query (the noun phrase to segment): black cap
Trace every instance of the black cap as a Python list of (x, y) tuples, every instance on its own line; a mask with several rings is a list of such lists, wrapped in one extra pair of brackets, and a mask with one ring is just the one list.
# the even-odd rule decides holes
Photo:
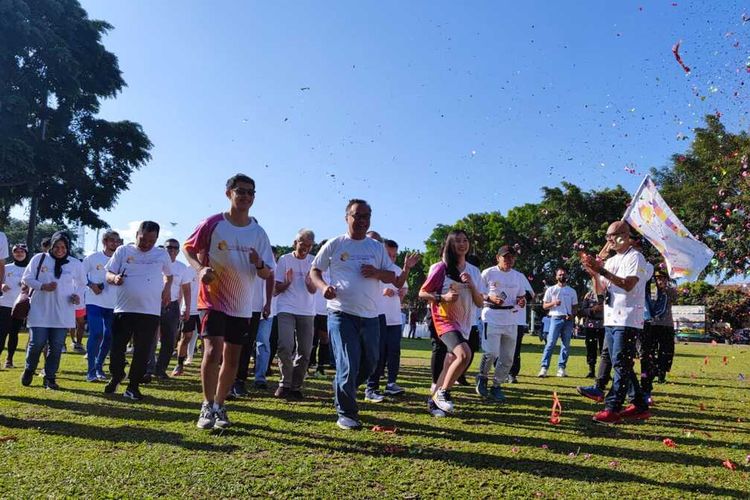
[(503, 256), (507, 254), (513, 255), (513, 256), (517, 255), (515, 250), (512, 246), (508, 245), (504, 245), (499, 248), (499, 249), (497, 253), (498, 256)]

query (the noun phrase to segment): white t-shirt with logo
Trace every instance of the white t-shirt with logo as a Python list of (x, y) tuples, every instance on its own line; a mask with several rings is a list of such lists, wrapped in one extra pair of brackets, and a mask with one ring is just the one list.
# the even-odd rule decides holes
[(14, 263), (5, 266), (5, 280), (4, 282), (10, 289), (4, 292), (2, 296), (0, 296), (0, 307), (12, 307), (21, 291), (21, 282), (25, 267), (17, 265)]
[(187, 266), (183, 263), (175, 260), (176, 261), (171, 262), (171, 271), (172, 281), (170, 291), (170, 301), (176, 301), (180, 299), (182, 285), (187, 282), (186, 279)]
[(561, 300), (561, 304), (550, 308), (548, 313), (550, 317), (564, 316), (573, 314), (573, 306), (578, 304), (577, 292), (572, 288), (566, 285), (562, 286), (556, 284), (546, 289), (543, 301), (547, 303), (557, 300)]
[(277, 300), (277, 313), (288, 313), (298, 315), (309, 316), (314, 314), (315, 300), (315, 294), (308, 291), (305, 283), (305, 279), (308, 275), (314, 258), (308, 254), (302, 259), (296, 258), (293, 253), (288, 253), (279, 258), (276, 269), (275, 280), (282, 283), (286, 281), (286, 274), (288, 270), (292, 270), (293, 274), (291, 284), (281, 293), (276, 296)]
[(84, 272), (86, 273), (88, 283), (103, 285), (103, 289), (101, 293), (97, 295), (87, 286), (85, 301), (86, 305), (93, 305), (107, 309), (113, 309), (116, 301), (116, 287), (106, 282), (106, 271), (105, 267), (110, 258), (101, 251), (92, 254), (84, 258), (83, 263)]
[[(190, 266), (186, 266), (186, 267), (183, 279), (183, 283), (190, 283), (191, 296), (190, 311), (189, 315), (198, 315), (198, 283), (197, 272)], [(184, 301), (181, 302), (181, 312), (185, 311)]]
[[(67, 257), (68, 262), (62, 266), (62, 273), (58, 279), (54, 275), (55, 259), (48, 254), (41, 253), (34, 256), (24, 272), (22, 281), (28, 286), (34, 290), (31, 300), (31, 306), (27, 322), (28, 327), (69, 328), (75, 328), (75, 311), (77, 307), (70, 301), (73, 294), (77, 295), (82, 304), (86, 282), (82, 263), (78, 260), (71, 256)], [(57, 288), (53, 291), (41, 291), (41, 286), (52, 282), (57, 282)], [(40, 268), (39, 261), (44, 258)], [(36, 272), (39, 267), (38, 279)]]
[(645, 290), (648, 279), (650, 279), (653, 268), (639, 251), (631, 247), (624, 253), (615, 255), (606, 260), (604, 268), (611, 273), (621, 278), (626, 278), (632, 276), (638, 277), (638, 283), (628, 292), (603, 278), (602, 282), (609, 294), (609, 299), (604, 302), (604, 326), (621, 326), (642, 329), (644, 324)]
[(392, 263), (383, 244), (377, 241), (367, 237), (361, 240), (354, 240), (347, 233), (328, 241), (319, 252), (312, 262), (312, 267), (321, 271), (329, 270), (330, 276), (329, 284), (335, 287), (337, 295), (333, 300), (329, 300), (327, 304), (328, 309), (366, 318), (378, 317), (378, 297), (381, 292), (380, 280), (362, 277), (361, 267), (366, 264), (371, 265), (380, 270), (391, 270)]
[(114, 313), (139, 313), (160, 316), (161, 312), (161, 296), (164, 285), (164, 276), (170, 276), (172, 272), (171, 260), (165, 249), (156, 247), (144, 252), (134, 245), (124, 245), (117, 248), (114, 254), (105, 267), (106, 270), (116, 274), (124, 274), (123, 285), (112, 285), (117, 291)]
[(481, 277), (483, 289), (487, 290), (487, 295), (503, 298), (504, 306), (510, 306), (510, 309), (493, 309), (486, 306), (482, 308), (482, 320), (489, 324), (501, 326), (508, 325), (515, 325), (518, 323), (517, 314), (517, 298), (525, 295), (527, 289), (531, 288), (525, 275), (514, 269), (506, 271), (500, 270), (497, 266), (493, 266), (482, 271)]

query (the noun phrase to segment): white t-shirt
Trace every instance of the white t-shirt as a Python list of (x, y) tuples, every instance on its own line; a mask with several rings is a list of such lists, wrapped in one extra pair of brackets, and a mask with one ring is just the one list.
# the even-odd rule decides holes
[(164, 285), (163, 276), (170, 276), (172, 272), (171, 260), (165, 249), (156, 247), (146, 252), (142, 252), (136, 245), (124, 245), (117, 248), (114, 254), (105, 267), (107, 271), (117, 274), (125, 273), (123, 284), (119, 286), (111, 285), (117, 289), (114, 313), (139, 313), (160, 316), (161, 312), (161, 296)]
[(481, 272), (482, 288), (486, 290), (488, 295), (502, 298), (504, 302), (503, 306), (510, 306), (510, 309), (493, 309), (486, 306), (482, 308), (482, 320), (489, 324), (501, 326), (504, 325), (516, 325), (518, 321), (517, 318), (517, 298), (525, 295), (527, 289), (531, 288), (525, 275), (514, 269), (506, 271), (500, 270), (496, 265)]
[[(403, 317), (401, 309), (401, 298), (399, 294), (399, 289), (392, 284), (381, 284), (381, 296), (383, 298), (384, 312), (387, 326), (402, 325), (403, 323)], [(393, 290), (393, 295), (389, 297), (382, 294), (385, 289)], [(408, 290), (408, 284), (404, 283), (403, 289), (404, 291)], [(396, 273), (397, 277), (403, 272), (400, 268)]]
[[(71, 295), (77, 294), (82, 303), (86, 281), (82, 263), (78, 260), (71, 256), (67, 257), (68, 262), (62, 266), (62, 272), (60, 278), (55, 278), (54, 274), (55, 260), (48, 254), (39, 253), (32, 258), (23, 275), (23, 282), (34, 290), (31, 300), (31, 306), (27, 322), (28, 327), (69, 328), (75, 328), (75, 311), (78, 306), (74, 305), (71, 301)], [(57, 282), (57, 288), (53, 291), (41, 291), (41, 286), (52, 282)], [(38, 280), (36, 276), (36, 268), (40, 269)], [(39, 268), (39, 261), (44, 257), (41, 267)]]
[[(183, 283), (190, 283), (191, 296), (190, 311), (190, 315), (198, 315), (198, 285), (197, 272), (190, 266), (186, 266), (186, 267), (183, 279)], [(184, 301), (182, 301), (181, 308), (181, 312), (185, 311)]]
[(291, 284), (281, 293), (276, 296), (277, 300), (277, 309), (278, 313), (288, 313), (298, 315), (309, 316), (314, 314), (315, 293), (310, 293), (305, 284), (305, 279), (308, 275), (314, 258), (308, 254), (302, 259), (296, 258), (293, 253), (288, 253), (280, 257), (277, 263), (275, 278), (276, 281), (282, 283), (286, 281), (286, 274), (288, 270), (292, 270), (293, 275)]
[[(391, 284), (387, 284), (380, 282), (381, 292), (378, 298), (377, 303), (378, 315), (386, 315), (392, 306), (389, 302), (390, 298), (382, 294), (384, 289), (390, 286), (393, 288)], [(391, 261), (390, 266), (388, 270), (393, 271), (396, 277), (399, 277), (403, 272), (401, 268)]]
[(184, 263), (174, 260), (176, 261), (171, 262), (171, 268), (172, 282), (170, 290), (170, 301), (176, 301), (180, 299), (181, 293), (181, 288), (184, 283), (187, 283), (186, 279), (187, 277), (187, 267)]
[(10, 289), (4, 292), (2, 296), (0, 296), (0, 307), (12, 307), (21, 291), (21, 282), (25, 267), (17, 265), (14, 263), (5, 266), (5, 280), (4, 282)]
[(361, 240), (353, 240), (348, 234), (344, 234), (328, 241), (319, 252), (312, 262), (312, 267), (321, 271), (329, 270), (330, 276), (329, 284), (335, 287), (337, 295), (333, 300), (329, 300), (327, 304), (329, 309), (365, 318), (378, 317), (378, 296), (381, 292), (380, 281), (376, 279), (362, 277), (361, 268), (364, 264), (369, 264), (380, 270), (390, 270), (392, 263), (382, 243), (367, 237)]
[(253, 308), (253, 293), (255, 289), (253, 282), (257, 279), (257, 269), (250, 260), (249, 253), (252, 248), (257, 252), (265, 266), (273, 270), (275, 266), (271, 245), (267, 234), (253, 217), (247, 226), (235, 226), (228, 221), (223, 214), (216, 214), (202, 222), (184, 244), (184, 248), (195, 251), (201, 259), (201, 264), (210, 266), (215, 271), (216, 279), (208, 285), (200, 283), (198, 307), (203, 310), (208, 309), (220, 311), (232, 317), (248, 318), (252, 316)]
[(642, 329), (644, 322), (645, 292), (646, 284), (651, 275), (653, 268), (639, 251), (631, 247), (625, 253), (615, 255), (606, 260), (604, 268), (618, 277), (625, 278), (632, 276), (638, 277), (638, 283), (628, 292), (603, 278), (602, 283), (609, 293), (609, 299), (604, 302), (604, 326), (623, 326)]
[(556, 284), (546, 289), (543, 301), (547, 303), (551, 302), (555, 300), (560, 300), (562, 304), (550, 308), (548, 313), (550, 317), (573, 315), (573, 306), (578, 304), (577, 292), (572, 288), (566, 285), (562, 286)]
[[(327, 301), (324, 296), (322, 291), (318, 290), (314, 296), (314, 309), (316, 315), (327, 315)], [(322, 273), (323, 278), (326, 283), (330, 283), (330, 277), (328, 271)]]
[(0, 260), (4, 261), (4, 260), (9, 258), (9, 248), (7, 238), (5, 234), (0, 230)]
[(253, 313), (262, 312), (264, 305), (265, 307), (266, 294), (266, 290), (267, 280), (259, 278), (256, 278), (253, 283), (252, 311)]
[(116, 301), (116, 287), (106, 282), (106, 271), (105, 267), (109, 259), (101, 250), (84, 258), (83, 263), (83, 267), (87, 277), (87, 283), (103, 285), (103, 290), (99, 295), (95, 294), (87, 285), (85, 301), (86, 305), (93, 305), (108, 309), (113, 309)]

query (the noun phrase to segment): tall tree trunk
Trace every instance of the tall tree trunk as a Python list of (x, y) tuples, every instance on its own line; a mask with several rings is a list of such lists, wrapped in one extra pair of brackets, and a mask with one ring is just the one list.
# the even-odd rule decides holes
[(27, 232), (26, 243), (29, 250), (29, 255), (33, 255), (37, 252), (34, 246), (34, 235), (37, 223), (38, 203), (38, 195), (36, 189), (32, 187), (29, 211), (28, 228)]

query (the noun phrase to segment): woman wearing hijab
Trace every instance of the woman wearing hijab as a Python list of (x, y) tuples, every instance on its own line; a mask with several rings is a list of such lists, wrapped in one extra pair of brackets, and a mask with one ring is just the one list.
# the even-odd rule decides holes
[(12, 307), (21, 291), (21, 278), (29, 260), (28, 252), (26, 246), (22, 244), (15, 244), (12, 249), (13, 262), (5, 266), (5, 281), (2, 285), (2, 296), (0, 296), (0, 352), (1, 354), (7, 341), (7, 354), (5, 368), (13, 368), (13, 359), (18, 343), (18, 333), (23, 324), (23, 320), (11, 318)]
[(60, 389), (55, 379), (68, 328), (75, 328), (75, 308), (81, 301), (86, 283), (86, 279), (81, 262), (70, 256), (70, 241), (66, 234), (57, 231), (52, 237), (50, 251), (36, 255), (32, 258), (23, 275), (22, 283), (33, 290), (27, 322), (30, 332), (25, 369), (21, 379), (22, 386), (30, 386), (44, 345), (49, 344), (49, 351), (45, 361), (43, 384), (45, 388), (53, 390)]

